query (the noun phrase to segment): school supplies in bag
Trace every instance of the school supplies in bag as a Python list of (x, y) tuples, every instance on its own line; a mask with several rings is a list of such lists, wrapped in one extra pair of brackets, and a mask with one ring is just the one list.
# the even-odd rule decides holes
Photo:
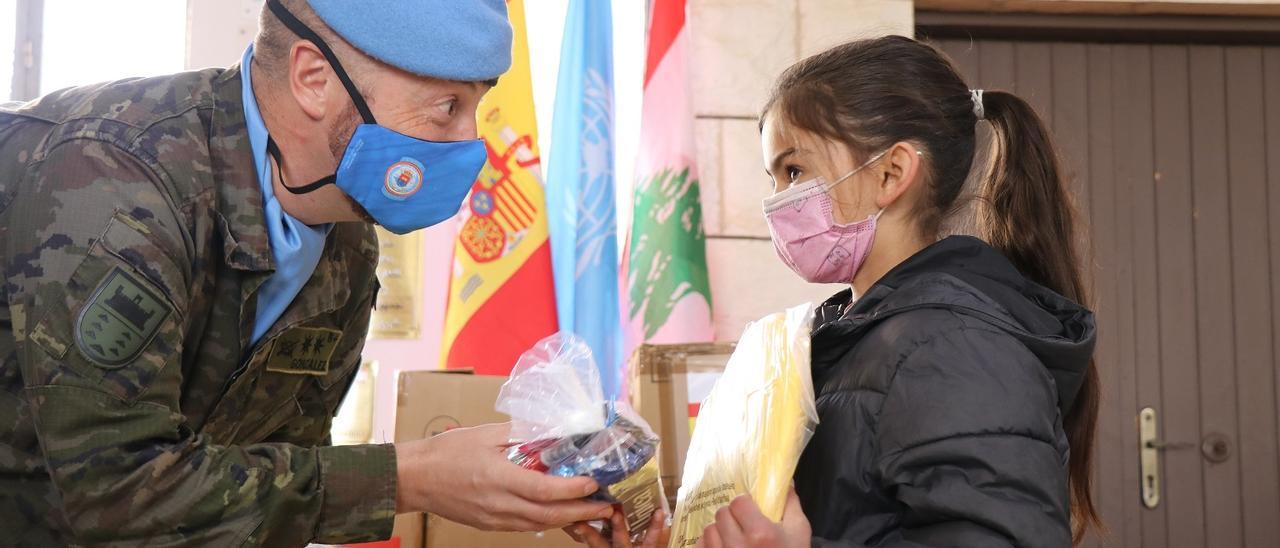
[(691, 439), (678, 496), (670, 548), (689, 548), (696, 544), (705, 528), (715, 522), (715, 513), (739, 495), (750, 494), (766, 516), (775, 521), (780, 521), (796, 464), (818, 421), (810, 367), (809, 335), (813, 316), (811, 305), (806, 304), (767, 316), (747, 326), (720, 378), (701, 406), (698, 421)]
[(656, 459), (658, 439), (646, 422), (624, 401), (610, 401), (605, 398), (597, 368), (587, 343), (572, 334), (561, 333), (542, 340), (520, 358), (499, 393), (496, 409), (512, 417), (511, 442), (508, 459), (528, 469), (562, 477), (591, 476), (601, 488), (589, 498), (614, 504), (623, 514), (633, 541), (641, 540), (656, 510), (668, 511)]

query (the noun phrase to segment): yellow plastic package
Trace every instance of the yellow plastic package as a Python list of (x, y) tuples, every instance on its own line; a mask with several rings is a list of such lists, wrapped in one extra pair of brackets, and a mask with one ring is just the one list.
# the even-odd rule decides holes
[(688, 451), (673, 524), (670, 548), (690, 548), (696, 544), (705, 528), (714, 522), (716, 512), (740, 495), (749, 493), (768, 518), (780, 521), (797, 462), (818, 421), (810, 367), (809, 335), (813, 316), (811, 305), (805, 304), (765, 317), (747, 326), (723, 373), (702, 405)]

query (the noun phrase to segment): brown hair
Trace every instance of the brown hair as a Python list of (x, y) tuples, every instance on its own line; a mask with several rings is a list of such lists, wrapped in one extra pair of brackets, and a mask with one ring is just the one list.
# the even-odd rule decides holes
[[(796, 127), (845, 144), (861, 158), (905, 140), (924, 150), (926, 191), (913, 214), (923, 235), (938, 236), (944, 219), (954, 210), (974, 161), (977, 117), (971, 91), (945, 55), (928, 45), (897, 35), (843, 44), (798, 62), (780, 75), (760, 118), (775, 112)], [(978, 191), (978, 234), (1001, 252), (1028, 278), (1080, 304), (1089, 302), (1077, 247), (1075, 212), (1050, 134), (1037, 114), (1025, 101), (1008, 92), (990, 91), (983, 95), (985, 115), (996, 135), (990, 168)], [(1090, 526), (1101, 527), (1091, 494), (1091, 465), (1100, 392), (1095, 363), (1091, 362), (1075, 401), (1062, 421), (1070, 443), (1069, 479), (1075, 543), (1079, 543)]]

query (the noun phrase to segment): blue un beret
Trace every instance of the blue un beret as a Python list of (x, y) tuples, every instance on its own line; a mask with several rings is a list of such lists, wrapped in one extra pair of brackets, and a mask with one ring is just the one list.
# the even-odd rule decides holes
[(406, 71), (420, 75), (455, 81), (484, 81), (497, 78), (507, 71), (511, 65), (512, 31), (507, 15), (506, 0), (308, 0), (315, 13), (339, 35), (355, 47), (376, 59)]

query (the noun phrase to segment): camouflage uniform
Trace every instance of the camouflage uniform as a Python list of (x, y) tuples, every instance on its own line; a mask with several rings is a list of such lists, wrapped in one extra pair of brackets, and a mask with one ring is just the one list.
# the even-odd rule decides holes
[(0, 299), (0, 545), (35, 546), (81, 544), (237, 546), (373, 540), (389, 537), (395, 502), (395, 459), (392, 445), (326, 447), (332, 417), (357, 368), (375, 295), (376, 236), (369, 224), (340, 222), (329, 235), (322, 260), (300, 294), (256, 345), (250, 343), (257, 289), (273, 271), (260, 188), (245, 126), (239, 69), (233, 67), (71, 89), (0, 111), (0, 262), (5, 278)]

